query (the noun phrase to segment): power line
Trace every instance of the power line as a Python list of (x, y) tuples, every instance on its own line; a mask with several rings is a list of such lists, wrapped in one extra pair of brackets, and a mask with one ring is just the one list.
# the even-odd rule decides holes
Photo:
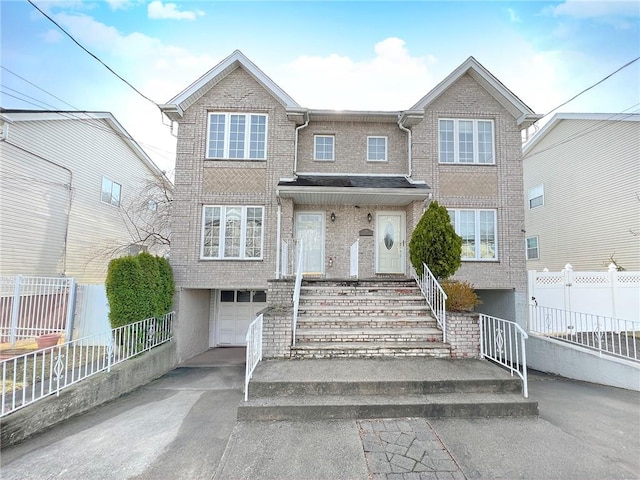
[(97, 56), (91, 52), (80, 43), (69, 33), (60, 25), (36, 5), (34, 4), (32, 0), (27, 0), (32, 6), (57, 27), (77, 45), (88, 54), (96, 60), (106, 68), (113, 74), (132, 89), (139, 95), (143, 98), (155, 105), (156, 107), (160, 108), (159, 104), (149, 98), (142, 93), (129, 82), (117, 73)]
[(538, 121), (552, 113), (575, 99), (593, 88), (598, 85), (602, 83), (620, 71), (629, 66), (640, 59), (640, 57), (636, 57), (636, 58), (628, 62), (592, 85), (583, 90), (568, 100), (559, 105), (548, 112), (541, 117)]
[(63, 103), (69, 106), (75, 110), (80, 110), (79, 108), (67, 102), (48, 91), (40, 87), (34, 83), (14, 72), (8, 68), (0, 64), (0, 68), (1, 68), (11, 74), (27, 83), (50, 96)]

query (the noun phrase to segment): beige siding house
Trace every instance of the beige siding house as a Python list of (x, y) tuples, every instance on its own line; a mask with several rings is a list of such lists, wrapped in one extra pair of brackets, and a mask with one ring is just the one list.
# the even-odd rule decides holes
[(555, 115), (524, 147), (524, 181), (527, 265), (527, 270), (560, 270), (569, 262), (575, 270), (604, 270), (614, 260), (620, 266), (628, 270), (640, 270), (640, 114), (607, 114), (561, 113)]
[[(162, 173), (109, 112), (54, 112), (2, 110), (0, 116), (1, 133), (0, 148), (0, 275), (10, 275), (73, 276), (80, 283), (103, 283), (108, 263), (112, 257), (128, 253), (130, 244), (139, 243), (125, 212), (137, 211), (148, 220), (157, 213), (144, 196), (146, 185)], [(151, 248), (150, 252), (166, 254), (166, 248)]]
[(521, 131), (540, 118), (472, 57), (466, 61), (412, 107), (402, 111), (332, 111), (307, 109), (298, 104), (238, 50), (160, 108), (178, 127), (175, 206), (171, 260), (178, 288), (178, 350), (183, 358), (214, 346), (243, 344), (246, 329), (254, 314), (265, 306), (268, 280), (287, 275), (292, 252), (302, 243), (305, 276), (333, 279), (354, 278), (351, 246), (358, 242), (357, 278), (409, 277), (408, 239), (429, 202), (434, 199), (449, 208), (454, 224), (464, 241), (463, 264), (455, 277), (473, 282), (485, 301), (481, 307), (488, 313), (523, 322), (526, 291)]

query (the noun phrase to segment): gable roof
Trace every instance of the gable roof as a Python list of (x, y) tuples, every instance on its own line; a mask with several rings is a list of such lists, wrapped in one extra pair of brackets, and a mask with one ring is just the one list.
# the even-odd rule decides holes
[(165, 104), (160, 105), (160, 109), (172, 122), (181, 119), (185, 110), (199, 99), (213, 86), (240, 66), (268, 91), (288, 110), (302, 110), (301, 106), (253, 63), (239, 50), (235, 50), (234, 52)]
[(536, 144), (537, 144), (564, 120), (587, 120), (605, 122), (618, 122), (622, 121), (631, 122), (636, 122), (640, 121), (640, 114), (634, 113), (557, 113), (523, 146), (523, 156), (527, 155)]
[(114, 132), (134, 153), (154, 174), (161, 176), (165, 176), (164, 172), (161, 171), (153, 161), (110, 112), (82, 111), (56, 111), (7, 109), (0, 108), (0, 116), (2, 120), (10, 123), (14, 123), (32, 121), (74, 121), (103, 120)]
[(435, 87), (409, 110), (404, 114), (416, 114), (424, 111), (424, 109), (438, 98), (450, 87), (464, 75), (468, 74), (482, 86), (486, 90), (516, 118), (518, 125), (523, 129), (530, 126), (542, 117), (542, 115), (537, 114), (504, 85), (473, 57), (470, 57)]

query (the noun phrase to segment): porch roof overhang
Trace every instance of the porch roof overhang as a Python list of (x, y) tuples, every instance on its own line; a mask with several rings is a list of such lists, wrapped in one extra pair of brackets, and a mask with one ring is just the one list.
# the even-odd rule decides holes
[(277, 195), (282, 198), (292, 198), (295, 204), (348, 205), (384, 205), (403, 206), (415, 201), (423, 201), (427, 199), (431, 191), (430, 187), (423, 182), (416, 182), (404, 176), (371, 176), (349, 175), (299, 175), (295, 178), (280, 179), (276, 191)]

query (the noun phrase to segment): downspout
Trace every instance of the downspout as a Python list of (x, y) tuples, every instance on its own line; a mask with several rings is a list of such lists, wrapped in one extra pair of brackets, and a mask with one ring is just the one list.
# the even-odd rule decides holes
[(8, 140), (9, 130), (8, 126), (6, 123), (3, 127), (3, 134), (0, 140), (22, 151), (60, 168), (67, 171), (69, 174), (69, 183), (63, 185), (69, 192), (68, 208), (65, 228), (64, 239), (62, 275), (66, 277), (67, 255), (68, 241), (69, 227), (73, 195), (73, 174), (72, 170), (66, 167), (28, 150)]
[(309, 122), (309, 115), (308, 110), (305, 114), (306, 116), (306, 120), (304, 124), (299, 126), (295, 128), (294, 149), (294, 161), (293, 176), (295, 177), (297, 173), (298, 146), (298, 141), (299, 131), (304, 128), (308, 126)]
[(412, 144), (411, 146), (412, 139), (412, 135), (411, 130), (403, 126), (401, 122), (401, 116), (399, 115), (397, 124), (401, 130), (407, 132), (407, 144), (408, 166), (408, 173), (407, 177), (411, 179), (412, 173)]
[(278, 193), (276, 193), (277, 207), (277, 219), (276, 242), (276, 279), (280, 279), (281, 277), (281, 241), (281, 200)]

